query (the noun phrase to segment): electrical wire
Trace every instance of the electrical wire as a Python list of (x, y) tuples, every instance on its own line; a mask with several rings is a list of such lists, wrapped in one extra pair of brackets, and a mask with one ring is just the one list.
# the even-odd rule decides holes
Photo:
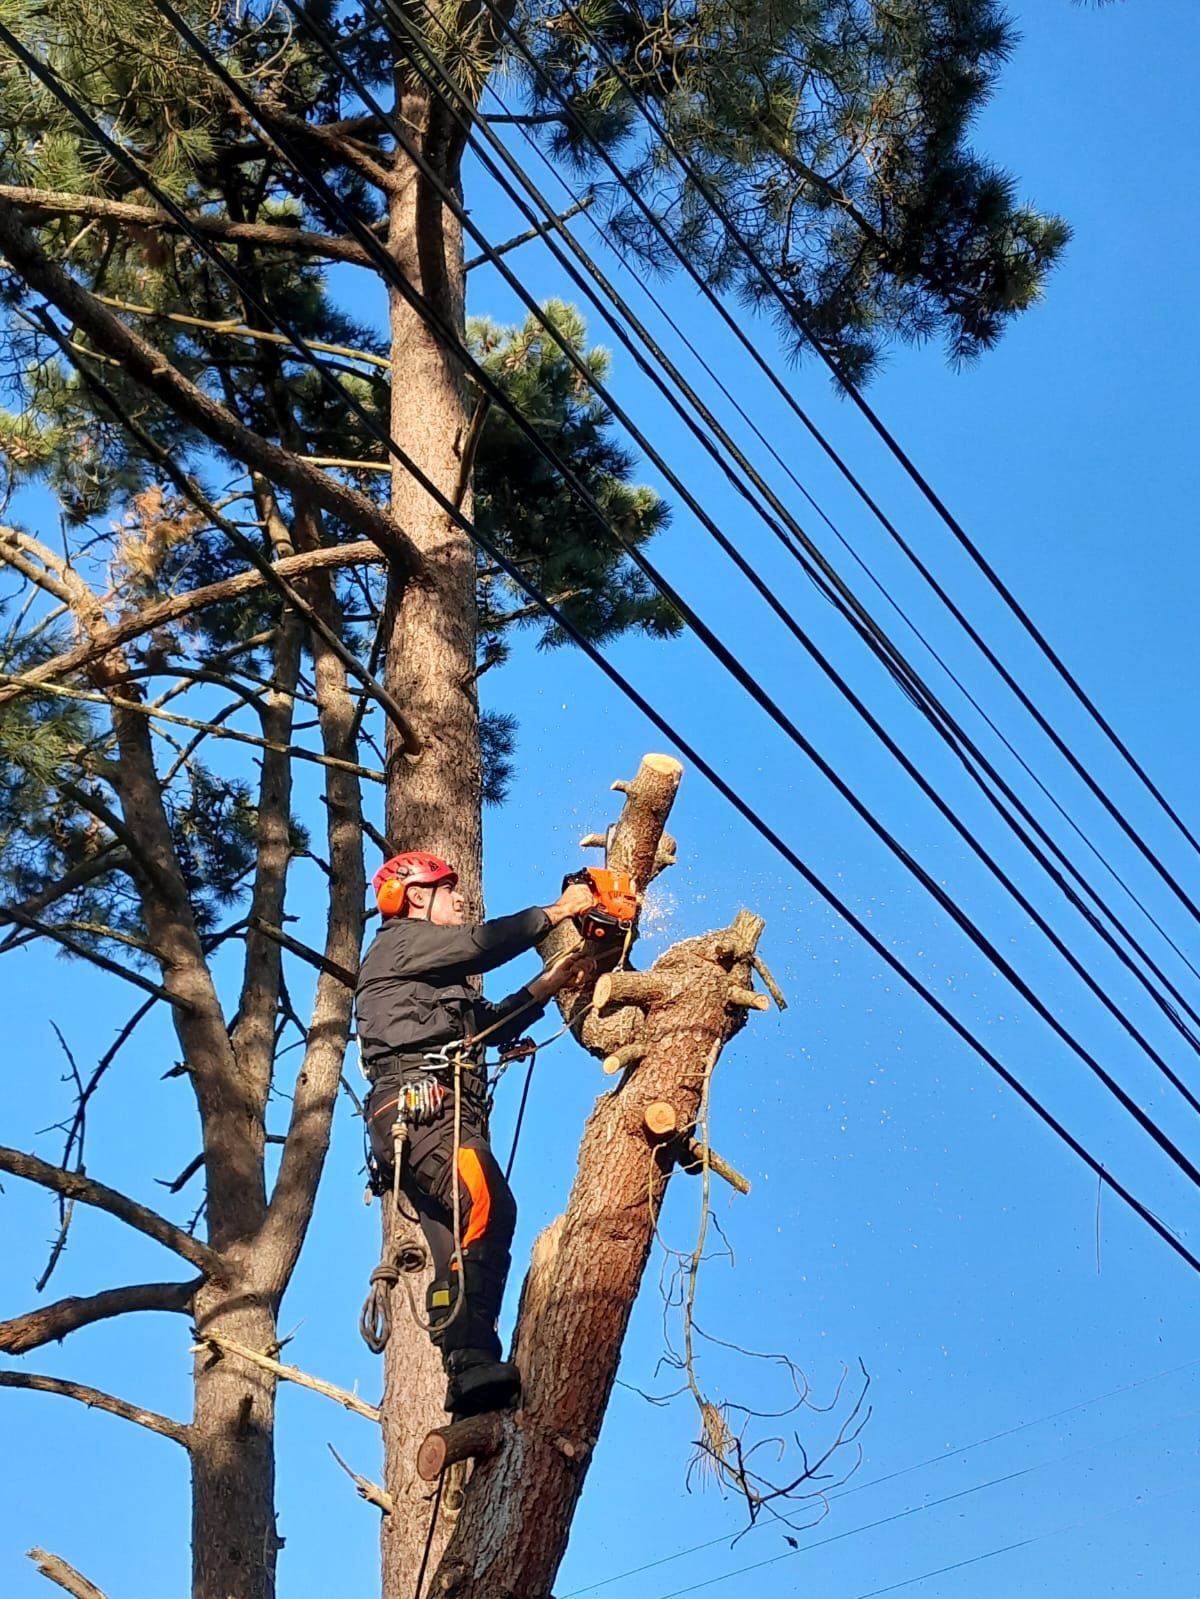
[[(1016, 901), (1118, 1023), (1152, 1060), (1156, 1067), (1198, 1113), (1200, 1101), (1119, 1005), (1070, 950), (1032, 903), (982, 846), (974, 830), (946, 803), (812, 641), (784, 604), (705, 512), (635, 423), (600, 382), (591, 380), (599, 396), (694, 512), (702, 524), (828, 678), (990, 872)], [(1183, 1023), (1177, 1012), (1149, 983), (1108, 932), (1088, 911), (1038, 848), (1004, 810), (955, 743), (964, 740), (972, 756), (983, 763), (994, 780), (1004, 782), (918, 677), (796, 523), (791, 530), (803, 540), (823, 571), (847, 597), (856, 614), (848, 618), (902, 684), (950, 748), (963, 759), (970, 774), (1003, 818), (1095, 930), (1159, 1004), (1194, 1049), (1200, 1042)], [(390, 118), (353, 72), (347, 76), (367, 105), (385, 124), (430, 181), (434, 182), (443, 201), (483, 247), (507, 281), (585, 379), (588, 367), (494, 251), (490, 255), (483, 234), (473, 224), (452, 190), (410, 149), (394, 118)], [(560, 230), (590, 269), (606, 294), (700, 412), (705, 423), (716, 432), (744, 470), (750, 470), (756, 489), (771, 494), (586, 253), (565, 229)], [(790, 548), (786, 535), (742, 484), (732, 474), (709, 438), (706, 437), (655, 372), (652, 372), (617, 321), (612, 323), (624, 345), (710, 454), (769, 527)], [(490, 144), (516, 164), (455, 84), (447, 66), (431, 51), (426, 40), (416, 41), (436, 64), (446, 89), (468, 108), (471, 122), (454, 113), (471, 144), (471, 122), (484, 127)], [(540, 225), (493, 163), (474, 145), (482, 164), (518, 205), (527, 221)], [(612, 316), (549, 238), (544, 240), (578, 286), (602, 314)], [(558, 224), (554, 208), (526, 181), (531, 196), (551, 223)], [(334, 65), (341, 65), (327, 34), (318, 40)], [(634, 558), (664, 593), (661, 578), (636, 554)], [(416, 62), (415, 67), (432, 91), (441, 94)], [(772, 509), (789, 517), (782, 504), (772, 496)], [(301, 13), (294, 0), (283, 1), (301, 21)], [(1004, 785), (1015, 801), (1016, 795)]]
[(901, 960), (756, 812), (749, 802), (706, 760), (504, 552), (482, 533), (361, 406), (280, 314), (266, 311), (238, 269), (192, 223), (145, 169), (93, 118), (58, 78), (0, 21), (0, 39), (51, 92), (86, 132), (118, 160), (155, 199), (198, 250), (207, 255), (277, 331), (282, 332), (325, 382), (438, 504), (453, 525), (461, 529), (587, 655), (608, 679), (674, 745), (759, 834), (828, 903), (879, 957), (999, 1076), (1070, 1149), (1105, 1184), (1190, 1267), (1200, 1273), (1200, 1259), (1167, 1226), (1105, 1167)]
[[(799, 330), (888, 449), (1062, 679), (1194, 849), (1200, 852), (1199, 842), (1073, 676), (1029, 616), (853, 382), (842, 371), (793, 299), (786, 296), (754, 247), (691, 159), (685, 154), (644, 97), (639, 95), (614, 57), (571, 0), (562, 0), (563, 13), (571, 17), (627, 94), (631, 102), (699, 192), (788, 319)], [(973, 630), (972, 637), (1074, 770), (1198, 922), (1200, 909), (1112, 802)], [(481, 0), (503, 35), (516, 43), (519, 36), (509, 20), (491, 0)], [(876, 516), (878, 512), (831, 447), (821, 438), (817, 440)]]
[[(167, 0), (154, 0), (155, 6), (259, 125), (301, 179), (373, 257), (382, 274), (400, 291), (430, 328), (581, 500), (731, 676), (821, 772), (879, 839), (909, 870), (1068, 1048), (1078, 1057), (1182, 1172), (1200, 1187), (1200, 1169), (1090, 1052), (1080, 1043), (1003, 954), (954, 899), (879, 820), (758, 682), (638, 547), (627, 539), (580, 479), (540, 435), (442, 317), (408, 281), (372, 232), (351, 212), (319, 173), (311, 172), (248, 92), (236, 81)], [(535, 313), (540, 310), (438, 175), (392, 123), (392, 131), (414, 163)], [(749, 575), (753, 571), (663, 461), (664, 469), (705, 527)], [(339, 68), (341, 64), (327, 34), (294, 0), (282, 2)], [(547, 322), (548, 329), (606, 402), (618, 410), (562, 335)], [(909, 772), (923, 787), (924, 781), (877, 721), (870, 723)], [(1191, 1092), (1145, 1040), (1142, 1045), (1185, 1096)], [(1129, 1032), (1133, 1027), (1096, 984), (1095, 988)], [(930, 797), (961, 828), (949, 807), (927, 786)], [(842, 679), (817, 651), (814, 655), (839, 685)], [(844, 690), (863, 716), (870, 715), (848, 688)], [(1030, 914), (1038, 916), (1028, 901), (1020, 901)], [(661, 461), (647, 440), (643, 446)]]
[[(696, 362), (885, 601), (1077, 837), (1159, 935), (1198, 979), (1200, 971), (1034, 770), (916, 622), (872, 570), (699, 349), (647, 281), (637, 275), (612, 232), (594, 216), (587, 218), (607, 247)], [(1112, 924), (1175, 1002), (1200, 1026), (1200, 1014), (990, 763), (975, 749), (972, 753), (1081, 891)], [(1047, 862), (1041, 861), (1032, 845), (1028, 845), (1066, 896), (1131, 971), (1192, 1048), (1200, 1048), (1200, 1041), (1165, 997), (1159, 993)], [(522, 124), (492, 82), (487, 88), (508, 121), (516, 122), (525, 142), (579, 211), (584, 206), (580, 195), (549, 158), (530, 128)], [(836, 603), (790, 540), (781, 541), (826, 599)], [(963, 764), (991, 803), (1028, 844), (969, 761)], [(549, 226), (571, 240), (562, 215), (548, 209)], [(437, 22), (449, 39), (449, 27), (421, 0), (426, 16)], [(483, 128), (491, 125), (481, 108), (473, 108), (472, 119)], [(576, 115), (565, 101), (569, 116)]]
[[(827, 1494), (829, 1501), (839, 1500), (959, 1457), (977, 1449), (1074, 1414), (1098, 1404), (1200, 1366), (1200, 1361), (1189, 1362), (1118, 1387), (1073, 1405), (1006, 1429), (862, 1483), (854, 1483)], [(775, 1522), (761, 1520), (735, 1534), (726, 1533), (568, 1592), (560, 1599), (578, 1599), (631, 1577), (731, 1541), (755, 1531), (778, 1526)]]
[[(1087, 1445), (1052, 1459), (992, 1479), (938, 1499), (910, 1507), (877, 1520), (784, 1552), (659, 1596), (659, 1599), (680, 1599), (696, 1591), (720, 1585), (731, 1580), (813, 1551), (965, 1498), (977, 1493), (1015, 1481), (1092, 1453), (1098, 1449), (1114, 1447), (1146, 1436), (1147, 1429), (1140, 1428), (1118, 1438)], [(1036, 1535), (989, 1554), (1007, 1552), (1103, 1518), (1093, 1516), (1046, 1533)], [(885, 1593), (991, 1556), (984, 1555), (874, 1591), (875, 1595)], [(1157, 1430), (1172, 1421), (1192, 1418), (1194, 1412), (1183, 1418), (1171, 1417), (1156, 1424), (1150, 1431)], [(1147, 1498), (1160, 1498), (1184, 1490), (1180, 1486)], [(1147, 1502), (1140, 1495), (1136, 1503)], [(869, 1594), (859, 1599), (872, 1599)]]

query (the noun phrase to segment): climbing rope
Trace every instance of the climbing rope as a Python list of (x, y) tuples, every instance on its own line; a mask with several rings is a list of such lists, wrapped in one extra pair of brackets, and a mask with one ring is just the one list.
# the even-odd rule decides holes
[(446, 1473), (446, 1467), (439, 1474), (434, 1497), (430, 1521), (414, 1592), (414, 1599), (421, 1599), (422, 1588), (437, 1527)]

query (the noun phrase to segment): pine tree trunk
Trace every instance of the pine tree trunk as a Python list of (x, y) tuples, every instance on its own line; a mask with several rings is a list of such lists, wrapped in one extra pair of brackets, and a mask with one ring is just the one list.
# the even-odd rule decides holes
[[(193, 1599), (274, 1599), (277, 1540), (274, 1510), (275, 1459), (274, 1454), (275, 1382), (271, 1375), (241, 1359), (204, 1349), (195, 1356), (193, 1421), (191, 1426)], [(229, 1337), (255, 1350), (270, 1351), (277, 1335), (274, 1313), (249, 1284), (234, 1280), (222, 1287), (209, 1284), (196, 1295), (196, 1325), (203, 1332)]]
[[(428, 848), (454, 863), (472, 916), (482, 913), (479, 720), (475, 679), (475, 558), (472, 544), (405, 469), (396, 465), (392, 483), (392, 517), (425, 556), (427, 576), (396, 595), (390, 608), (384, 683), (414, 725), (425, 748), (417, 761), (406, 757), (389, 729), (386, 831), (393, 849)], [(393, 1328), (385, 1356), (383, 1413), (384, 1481), (395, 1508), (381, 1523), (383, 1599), (411, 1599), (429, 1522), (429, 1489), (415, 1474), (416, 1451), (425, 1431), (445, 1420), (442, 1366), (426, 1335), (412, 1322), (403, 1286), (392, 1290)], [(391, 435), (440, 489), (470, 514), (469, 482), (462, 481), (468, 403), (461, 369), (398, 294), (391, 292)], [(464, 276), (461, 231), (423, 180), (402, 162), (399, 191), (390, 198), (389, 250), (408, 279), (452, 327), (464, 332)], [(456, 181), (456, 160), (443, 119), (418, 93), (403, 93), (397, 97), (405, 126), (421, 130), (413, 140), (451, 183)], [(412, 1279), (421, 1305), (428, 1272)], [(449, 1530), (449, 1518), (439, 1527), (434, 1559)]]
[(522, 1295), (515, 1356), (523, 1374), (523, 1408), (505, 1422), (505, 1437), (499, 1451), (476, 1463), (452, 1538), (427, 1593), (435, 1599), (548, 1599), (617, 1373), (623, 1339), (653, 1241), (655, 1224), (674, 1161), (647, 1126), (648, 1108), (665, 1104), (674, 1109), (676, 1126), (688, 1128), (697, 1121), (705, 1082), (723, 1045), (742, 1024), (750, 964), (763, 922), (744, 911), (729, 929), (673, 947), (646, 973), (620, 974), (613, 998), (644, 1013), (638, 1040), (646, 1049), (640, 1066), (613, 1092), (601, 1096), (586, 1126), (568, 1209), (538, 1238)]

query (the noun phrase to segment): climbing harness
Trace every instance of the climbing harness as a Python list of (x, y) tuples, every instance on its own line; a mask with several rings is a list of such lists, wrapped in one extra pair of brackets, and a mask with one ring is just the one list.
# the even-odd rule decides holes
[[(461, 1086), (463, 1069), (487, 1070), (482, 1046), (490, 1036), (538, 1003), (532, 999), (480, 1032), (409, 1058), (410, 1068), (431, 1074), (402, 1084), (395, 1098), (372, 1112), (371, 1119), (397, 1107), (393, 1136), (393, 1234), (370, 1278), (370, 1287), (360, 1318), (360, 1331), (372, 1353), (383, 1353), (391, 1333), (390, 1290), (403, 1278), (412, 1318), (426, 1332), (447, 1330), (462, 1309), (465, 1299), (462, 1259), (461, 1199), (458, 1172), (461, 1143)], [(444, 1307), (434, 1294), (445, 1292), (444, 1285), (433, 1285), (425, 1319), (418, 1310), (410, 1279), (428, 1263), (424, 1248), (399, 1238), (401, 1220), (415, 1221), (400, 1205), (403, 1164), (408, 1141), (414, 1128), (432, 1123), (444, 1112), (447, 1090), (434, 1074), (453, 1071), (453, 1124), (451, 1196), (454, 1251), (451, 1271), (457, 1291), (445, 1319), (434, 1320), (433, 1312)], [(602, 868), (574, 874), (563, 882), (582, 881), (591, 887), (598, 903), (575, 922), (583, 939), (599, 943), (622, 936), (616, 969), (624, 969), (634, 937), (639, 902), (631, 877)], [(500, 1078), (515, 1060), (529, 1060), (505, 1175), (507, 1181), (515, 1161), (537, 1054), (586, 1020), (588, 1008), (582, 1005), (574, 1016), (543, 1041), (524, 1039), (502, 1051), (490, 1087), (488, 1109)], [(364, 1200), (387, 1191), (367, 1137), (369, 1185)]]

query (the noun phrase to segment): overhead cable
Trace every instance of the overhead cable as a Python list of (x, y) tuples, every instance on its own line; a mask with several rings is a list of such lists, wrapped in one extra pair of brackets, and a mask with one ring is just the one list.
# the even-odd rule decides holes
[[(368, 253), (381, 271), (488, 395), (573, 490), (720, 663), (822, 773), (888, 849), (902, 862), (1025, 1000), (1189, 1179), (1200, 1187), (1200, 1168), (1072, 1033), (955, 900), (881, 822), (749, 672), (636, 545), (629, 542), (578, 477), (543, 438), (469, 350), (454, 327), (414, 288), (371, 230), (345, 204), (320, 173), (313, 171), (243, 86), (239, 84), (167, 0), (153, 0), (157, 8), (268, 136), (284, 160)], [(419, 152), (408, 147), (408, 155), (448, 203), (454, 203), (461, 222), (536, 313), (539, 309)], [(746, 571), (752, 571), (664, 461), (661, 466), (710, 532)], [(333, 50), (326, 33), (290, 0), (283, 2), (324, 50)], [(1142, 1046), (1187, 1098), (1191, 1092), (1147, 1041)], [(581, 365), (584, 379), (591, 377), (568, 341), (548, 325), (569, 358)], [(924, 781), (877, 723), (878, 733), (918, 781)], [(1113, 1011), (1137, 1040), (1142, 1037), (1115, 1006)], [(606, 403), (616, 404), (595, 384)], [(1030, 914), (1037, 914), (1030, 903), (1021, 901)], [(796, 627), (797, 636), (807, 645), (806, 636)], [(860, 714), (869, 714), (855, 698)]]
[[(412, 64), (434, 94), (453, 93), (458, 110), (450, 108), (482, 163), (533, 225), (542, 225), (472, 137), (471, 126), (478, 125), (521, 181), (553, 228), (561, 234), (615, 307), (753, 483), (785, 521), (837, 593), (828, 595), (956, 755), (989, 801), (1072, 904), (1145, 989), (1195, 1050), (1200, 1040), (996, 798), (970, 761), (978, 762), (1053, 849), (1052, 843), (1022, 802), (915, 671), (744, 457), (580, 244), (561, 224), (554, 211), (455, 83), (450, 71), (424, 39), (412, 39), (437, 66), (443, 87), (434, 84), (417, 61)], [(773, 611), (960, 836), (1035, 923), (1073, 970), (1196, 1112), (1200, 1101), (1161, 1055), (984, 848), (975, 833), (937, 793), (799, 625), (790, 609), (724, 534), (603, 383), (592, 378), (596, 392)], [(410, 143), (361, 80), (340, 62), (326, 34), (318, 41), (367, 105), (397, 139), (460, 222), (479, 243), (498, 270), (585, 380), (590, 380), (586, 364), (487, 241), (454, 194)], [(731, 470), (712, 441), (658, 374), (651, 370), (625, 330), (549, 237), (545, 242), (576, 285), (611, 324), (622, 343), (731, 482), (772, 531), (818, 582), (777, 522)], [(1171, 991), (1199, 1024), (1200, 1018), (1171, 984)], [(300, 20), (301, 13), (291, 0), (283, 0)], [(650, 576), (647, 564), (636, 554), (632, 556)]]
[(1200, 1274), (1200, 1257), (1102, 1164), (941, 1000), (803, 860), (720, 773), (634, 686), (512, 560), (455, 505), (347, 389), (280, 314), (266, 309), (237, 266), (199, 230), (145, 168), (92, 117), (54, 72), (29, 51), (4, 23), (0, 21), (0, 40), (41, 82), (90, 136), (111, 154), (157, 202), (198, 251), (207, 256), (272, 327), (283, 334), (339, 398), (462, 531), (590, 658), (611, 683), (665, 736), (764, 839), (910, 989), (924, 999), (937, 1016), (985, 1062), (1066, 1146), (1187, 1264)]
[[(636, 273), (622, 247), (602, 220), (591, 214), (588, 220), (624, 269), (722, 395), (889, 606), (1103, 869), (1189, 970), (1200, 980), (1200, 970), (1024, 757), (923, 630), (878, 577), (737, 397), (718, 375), (706, 356), (645, 279)], [(1158, 963), (990, 763), (983, 762), (991, 777), (1100, 915), (1105, 916), (1176, 1003), (1200, 1026), (1200, 1014)], [(1078, 902), (1069, 886), (1060, 883), (1063, 892), (1127, 966), (1192, 1047), (1200, 1047), (1200, 1042), (1176, 1011), (1094, 920), (1094, 912)], [(531, 128), (525, 126), (491, 82), (487, 89), (500, 107), (504, 120), (517, 124), (523, 139), (579, 211), (583, 208), (582, 197), (545, 152)], [(784, 547), (832, 605), (837, 603), (791, 540), (783, 540)], [(537, 229), (540, 237), (550, 228), (565, 234), (566, 214), (555, 214)], [(977, 772), (964, 760), (966, 769), (1001, 814), (1013, 825)], [(477, 107), (472, 118), (483, 127), (490, 127), (494, 120)], [(421, 0), (423, 11), (449, 35), (448, 26)], [(578, 120), (567, 101), (568, 114)], [(966, 736), (959, 725), (958, 736)]]
[[(1062, 679), (1193, 848), (1200, 853), (1199, 842), (1102, 714), (952, 513), (812, 329), (801, 308), (785, 294), (757, 251), (691, 158), (679, 146), (645, 96), (640, 96), (608, 49), (571, 0), (561, 0), (564, 13), (572, 18), (676, 163), (684, 171), (784, 313), (812, 347), (888, 449)], [(1118, 809), (972, 629), (973, 638), (1071, 766), (1198, 922), (1200, 909)], [(481, 0), (497, 25), (515, 44), (519, 37), (508, 16), (498, 9), (494, 0)], [(825, 449), (864, 500), (863, 491), (829, 447)]]
[[(1143, 1426), (1115, 1438), (1094, 1441), (1047, 1460), (1009, 1472), (931, 1500), (926, 1500), (875, 1520), (788, 1550), (768, 1559), (742, 1566), (711, 1579), (714, 1586), (738, 1576), (878, 1529), (991, 1489), (1013, 1482), (1096, 1452), (1146, 1438), (1147, 1434), (1181, 1419), (1190, 1420), (1196, 1413), (1191, 1411), (1183, 1416), (1171, 1415), (1147, 1428)], [(567, 1592), (560, 1599), (575, 1599), (684, 1556), (729, 1541), (726, 1535), (600, 1581)], [(781, 1525), (793, 1525), (781, 1516), (778, 1520), (756, 1522), (744, 1532), (762, 1528), (780, 1529)], [(822, 1497), (831, 1500), (842, 1499), (858, 1488), (824, 1492)], [(668, 1599), (693, 1591), (688, 1587), (662, 1597)]]
[[(459, 334), (408, 281), (372, 232), (345, 205), (319, 172), (312, 172), (264, 111), (177, 14), (170, 0), (154, 0), (157, 7), (221, 79), (245, 110), (266, 130), (275, 146), (317, 197), (372, 256), (380, 270), (540, 454), (554, 468), (724, 668), (817, 768), (879, 839), (902, 862), (1034, 1010), (1187, 1176), (1200, 1187), (1200, 1169), (1058, 1018), (1020, 973), (928, 870), (919, 863), (844, 780), (726, 644), (708, 626), (638, 546), (629, 541), (588, 490), (464, 344)], [(759, 591), (807, 651), (956, 830), (1021, 905), (1131, 1037), (1196, 1110), (1200, 1104), (1186, 1084), (1069, 949), (909, 759), (716, 524), (677, 475), (534, 300), (438, 174), (381, 109), (369, 90), (349, 74), (364, 102), (383, 119), (415, 165), (577, 369), (659, 467), (707, 531)], [(346, 72), (327, 33), (293, 0), (282, 0), (302, 28), (312, 36), (340, 70)]]
[[(1181, 1365), (1108, 1391), (1103, 1394), (995, 1433), (877, 1477), (826, 1491), (825, 1497), (831, 1501), (839, 1500), (960, 1457), (974, 1450), (1089, 1408), (1096, 1404), (1194, 1368), (1200, 1361), (1190, 1361)], [(642, 1573), (676, 1561), (689, 1555), (734, 1542), (754, 1531), (778, 1527), (775, 1521), (757, 1520), (750, 1526), (672, 1552), (648, 1562), (566, 1592), (559, 1599), (578, 1599)]]

